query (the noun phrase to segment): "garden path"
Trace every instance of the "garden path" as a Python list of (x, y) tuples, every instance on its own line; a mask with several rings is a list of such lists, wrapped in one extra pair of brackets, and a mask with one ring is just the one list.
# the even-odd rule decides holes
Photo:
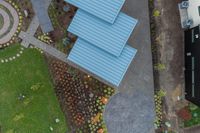
[[(32, 20), (30, 25), (29, 26), (29, 27), (26, 33), (30, 35), (28, 36), (34, 36), (34, 35), (36, 32), (39, 26), (39, 21), (37, 16), (35, 15)], [(23, 34), (24, 36), (24, 32), (21, 32), (19, 35), (19, 36), (22, 40), (21, 46), (22, 45), (27, 48), (27, 46), (28, 48), (30, 44), (28, 40), (27, 42), (25, 38), (24, 40)], [(44, 7), (47, 11), (48, 9), (48, 8), (51, 2), (51, 0), (46, 0), (44, 4)]]
[(65, 54), (61, 52), (55, 48), (39, 40), (30, 34), (29, 34), (25, 32), (21, 31), (20, 35), (20, 39), (21, 38), (26, 42), (30, 44), (32, 44), (36, 47), (39, 48), (49, 54), (65, 62), (66, 62), (66, 54)]
[[(34, 36), (34, 35), (36, 32), (39, 26), (39, 21), (37, 17), (38, 16), (34, 16), (32, 22), (31, 20), (31, 24), (30, 24), (28, 29), (26, 33), (30, 35), (30, 36)], [(23, 33), (25, 32), (20, 32), (19, 37), (23, 39), (21, 43), (21, 45), (27, 48), (27, 46), (28, 48), (30, 43), (28, 40), (27, 42), (25, 38), (24, 40)]]
[[(53, 47), (41, 41), (34, 37), (34, 35), (36, 32), (39, 26), (39, 21), (37, 16), (35, 15), (32, 20), (30, 26), (29, 24), (29, 29), (28, 27), (27, 32), (21, 31), (19, 35), (19, 36), (22, 40), (21, 45), (23, 45), (25, 47), (29, 47), (30, 44), (34, 45), (35, 47), (39, 48), (45, 52), (61, 60), (62, 61), (66, 62), (66, 55)], [(49, 1), (45, 4), (47, 6), (46, 9), (49, 5), (51, 0), (47, 0)]]

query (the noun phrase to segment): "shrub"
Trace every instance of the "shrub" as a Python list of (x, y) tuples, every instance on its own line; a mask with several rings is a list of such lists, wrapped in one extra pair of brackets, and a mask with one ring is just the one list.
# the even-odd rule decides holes
[(165, 68), (167, 67), (163, 64), (159, 63), (154, 65), (154, 69), (159, 71), (167, 69)]
[(160, 15), (160, 11), (158, 10), (154, 10), (153, 13), (154, 18), (155, 17), (159, 17)]
[(195, 105), (191, 103), (189, 105), (190, 110), (192, 111), (197, 109), (198, 107)]
[(191, 112), (190, 112), (188, 107), (185, 107), (181, 109), (177, 112), (177, 115), (185, 121), (191, 120), (192, 119), (192, 115)]

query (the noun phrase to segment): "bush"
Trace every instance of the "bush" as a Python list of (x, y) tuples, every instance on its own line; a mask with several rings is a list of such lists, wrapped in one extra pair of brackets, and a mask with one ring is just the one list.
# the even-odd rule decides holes
[(190, 110), (193, 111), (197, 109), (198, 107), (195, 105), (191, 103), (189, 105)]
[(160, 11), (158, 10), (154, 10), (153, 15), (155, 17), (159, 17), (160, 15)]
[(177, 115), (185, 121), (191, 120), (192, 119), (192, 115), (191, 112), (190, 112), (188, 107), (185, 107), (181, 109), (177, 112)]

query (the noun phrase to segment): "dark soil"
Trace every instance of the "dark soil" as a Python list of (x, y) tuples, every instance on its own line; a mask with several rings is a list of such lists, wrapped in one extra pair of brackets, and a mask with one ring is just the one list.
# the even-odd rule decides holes
[[(16, 2), (19, 6), (20, 8), (20, 10), (23, 16), (24, 16), (23, 22), (22, 26), (23, 24), (22, 29), (23, 31), (27, 31), (27, 29), (31, 22), (33, 17), (35, 14), (33, 10), (32, 5), (30, 0), (16, 0)], [(28, 13), (27, 19), (26, 17), (25, 19), (24, 13), (25, 9)], [(15, 0), (13, 0), (14, 1), (15, 3)]]
[[(49, 15), (51, 19), (53, 26), (55, 30), (51, 32), (50, 31), (50, 36), (54, 43), (52, 43), (52, 47), (53, 46), (59, 50), (67, 54), (68, 54), (71, 48), (76, 40), (76, 37), (69, 34), (66, 29), (67, 29), (71, 22), (76, 12), (77, 8), (73, 6), (68, 4), (63, 0), (53, 0), (52, 3), (49, 8)], [(65, 11), (62, 9), (66, 6), (70, 7), (69, 8), (69, 11)], [(64, 39), (68, 39), (69, 40), (67, 44), (64, 45), (63, 42)]]
[(171, 123), (172, 127), (168, 130), (172, 130), (176, 132), (182, 132), (179, 126), (179, 119), (176, 114), (176, 111), (181, 107), (182, 101), (178, 101), (177, 98), (179, 96), (183, 96), (184, 92), (184, 70), (183, 72), (184, 64), (184, 51), (183, 30), (181, 29), (180, 18), (178, 8), (178, 4), (182, 0), (171, 0), (165, 1), (155, 0), (151, 6), (151, 13), (154, 10), (160, 10), (160, 16), (156, 17), (153, 16), (153, 12), (151, 15), (151, 21), (152, 41), (152, 45), (154, 64), (160, 63), (165, 65), (166, 69), (162, 71), (154, 71), (155, 82), (155, 86), (156, 90), (163, 89), (168, 93), (165, 98), (164, 111), (167, 120)]

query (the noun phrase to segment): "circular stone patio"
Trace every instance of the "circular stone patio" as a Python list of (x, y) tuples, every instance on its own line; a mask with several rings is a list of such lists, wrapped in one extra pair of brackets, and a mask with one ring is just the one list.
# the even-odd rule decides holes
[[(1, 8), (0, 6), (0, 14), (3, 18), (2, 22), (1, 22), (3, 25), (0, 30), (0, 45), (3, 44), (4, 44), (10, 41), (14, 35), (17, 30), (19, 22), (19, 17), (17, 11), (10, 5), (11, 4), (5, 1), (0, 0), (0, 5), (4, 7), (5, 8)], [(11, 18), (13, 18), (13, 23), (11, 23)], [(4, 9), (6, 8), (7, 10)]]
[(2, 29), (4, 22), (3, 17), (0, 13), (0, 29)]

